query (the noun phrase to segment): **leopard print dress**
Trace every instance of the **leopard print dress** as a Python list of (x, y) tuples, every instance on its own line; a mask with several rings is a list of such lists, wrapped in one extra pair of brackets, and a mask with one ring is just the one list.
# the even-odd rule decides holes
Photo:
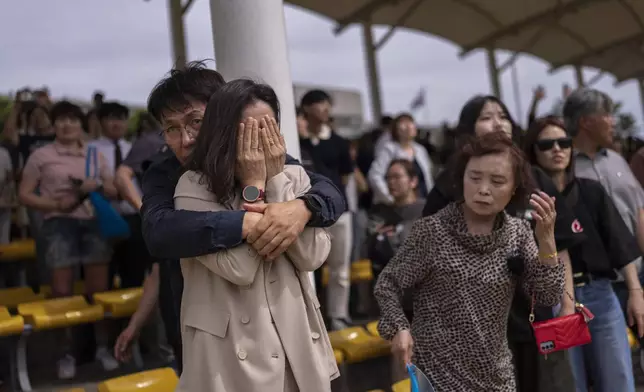
[[(381, 309), (381, 319), (378, 326), (380, 334), (386, 339), (392, 339), (398, 331), (405, 328), (410, 329), (415, 342), (413, 361), (431, 380), (437, 392), (516, 392), (513, 367), (506, 332), (508, 316), (517, 281), (508, 268), (508, 257), (521, 257), (525, 262), (524, 279), (525, 289), (533, 292), (537, 303), (550, 306), (557, 304), (562, 296), (564, 281), (564, 268), (562, 262), (555, 266), (545, 266), (538, 261), (538, 250), (532, 231), (527, 222), (503, 213), (491, 234), (473, 235), (468, 233), (461, 204), (452, 203), (434, 215), (417, 221), (399, 251), (381, 273), (375, 289), (375, 294)], [(405, 289), (412, 290), (414, 301), (414, 317), (411, 327), (403, 312), (401, 301)]]

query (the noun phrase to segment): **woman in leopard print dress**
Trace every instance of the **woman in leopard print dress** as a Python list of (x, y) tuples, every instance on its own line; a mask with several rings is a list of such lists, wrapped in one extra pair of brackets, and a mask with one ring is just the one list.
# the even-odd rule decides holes
[[(434, 215), (417, 221), (402, 247), (382, 272), (376, 285), (375, 294), (381, 309), (379, 331), (384, 338), (393, 340), (393, 353), (406, 363), (413, 362), (430, 378), (437, 392), (516, 392), (514, 372), (506, 334), (507, 320), (517, 281), (508, 266), (508, 260), (518, 257), (526, 261), (523, 279), (525, 290), (534, 296), (537, 303), (551, 306), (558, 303), (563, 293), (564, 268), (557, 255), (554, 238), (555, 201), (543, 192), (529, 197), (537, 224), (535, 230), (538, 246), (528, 222), (509, 216), (504, 210), (508, 203), (528, 199), (529, 167), (521, 153), (504, 134), (497, 132), (480, 137), (465, 145), (459, 153), (455, 171), (463, 201), (452, 203)], [(403, 290), (412, 290), (414, 301), (414, 316), (411, 327), (403, 312), (401, 302)]]

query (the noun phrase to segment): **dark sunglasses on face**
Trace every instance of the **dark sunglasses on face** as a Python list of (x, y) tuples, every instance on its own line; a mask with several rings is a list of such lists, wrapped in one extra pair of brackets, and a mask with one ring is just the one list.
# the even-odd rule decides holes
[(560, 149), (568, 149), (572, 147), (572, 138), (568, 137), (556, 139), (542, 139), (537, 141), (536, 144), (537, 148), (541, 151), (547, 151), (553, 149), (556, 143)]

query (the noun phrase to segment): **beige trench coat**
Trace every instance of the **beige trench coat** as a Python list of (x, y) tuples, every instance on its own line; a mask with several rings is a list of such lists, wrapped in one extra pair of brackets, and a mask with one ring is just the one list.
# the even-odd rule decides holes
[[(307, 227), (286, 253), (273, 262), (265, 262), (251, 247), (244, 243), (234, 248), (208, 255), (181, 260), (184, 283), (181, 311), (181, 326), (183, 346), (183, 371), (176, 391), (185, 392), (331, 392), (330, 381), (340, 375), (321, 314), (319, 302), (307, 272), (320, 268), (330, 251), (330, 238), (325, 229)], [(200, 181), (197, 172), (187, 172), (181, 177), (175, 191), (175, 209), (200, 211), (223, 211), (228, 209), (215, 201), (214, 197)], [(310, 189), (310, 180), (301, 166), (286, 165), (284, 172), (269, 180), (266, 189), (266, 202), (278, 202), (292, 200), (302, 195)], [(241, 204), (238, 196), (233, 204), (237, 209)]]

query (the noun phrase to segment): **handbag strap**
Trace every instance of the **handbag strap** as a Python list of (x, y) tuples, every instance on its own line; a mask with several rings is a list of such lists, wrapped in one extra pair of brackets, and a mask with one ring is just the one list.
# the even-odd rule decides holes
[[(534, 309), (535, 311), (536, 299), (535, 292), (533, 289), (531, 297), (531, 309), (529, 317), (529, 321), (532, 325), (533, 324), (535, 320), (535, 316)], [(576, 302), (574, 298), (568, 290), (564, 290), (565, 294), (575, 303), (575, 307), (577, 311), (581, 311), (581, 308), (584, 308), (583, 304)]]
[[(94, 146), (89, 146), (87, 150), (86, 162), (85, 171), (86, 178), (98, 178), (98, 164), (97, 151)], [(92, 177), (92, 165), (94, 168), (94, 173)]]

